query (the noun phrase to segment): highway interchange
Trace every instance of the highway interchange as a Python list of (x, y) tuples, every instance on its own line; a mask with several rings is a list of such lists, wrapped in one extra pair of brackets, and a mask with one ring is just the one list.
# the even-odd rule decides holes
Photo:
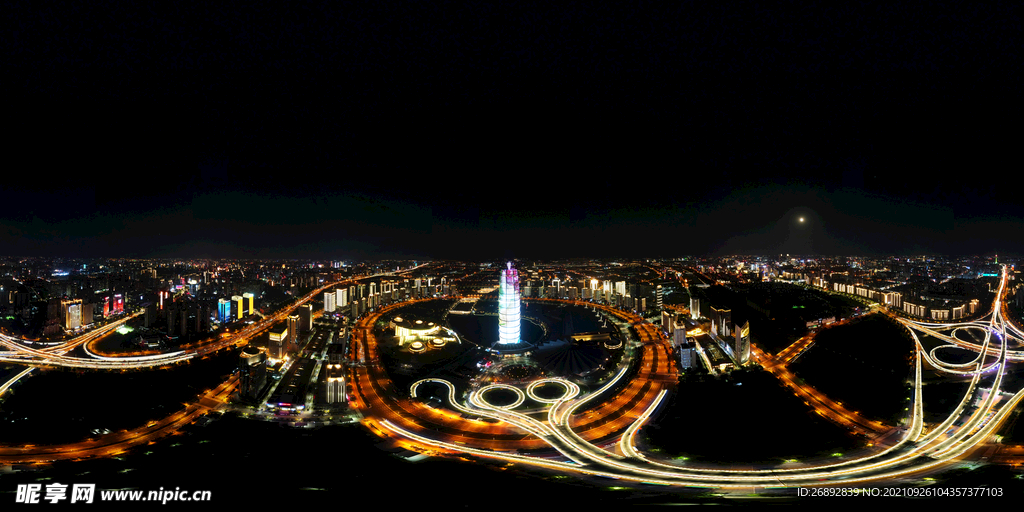
[[(483, 398), (484, 390), (474, 390), (461, 400), (451, 383), (435, 378), (429, 385), (448, 387), (448, 408), (434, 408), (414, 398), (421, 380), (405, 393), (397, 393), (377, 357), (377, 341), (371, 329), (380, 318), (409, 302), (385, 306), (362, 318), (353, 330), (354, 349), (350, 369), (351, 406), (361, 414), (365, 425), (411, 449), (432, 454), (463, 454), (564, 471), (631, 481), (708, 488), (768, 488), (829, 485), (880, 485), (898, 479), (948, 467), (990, 439), (1024, 396), (1024, 390), (1012, 394), (1001, 392), (1006, 363), (1024, 358), (1024, 352), (1008, 347), (1024, 340), (1024, 334), (1005, 318), (1003, 300), (1008, 276), (1005, 268), (989, 319), (955, 324), (935, 324), (899, 319), (911, 332), (917, 344), (915, 379), (909, 423), (901, 429), (899, 441), (870, 455), (834, 463), (762, 469), (681, 466), (674, 461), (662, 461), (637, 449), (635, 436), (679, 383), (669, 345), (657, 327), (628, 312), (596, 306), (626, 332), (633, 326), (629, 350), (613, 380), (600, 389), (585, 394), (571, 380), (553, 379), (517, 390), (546, 405), (544, 414), (517, 412), (514, 407), (492, 405)], [(25, 365), (104, 369), (162, 367), (244, 342), (287, 316), (291, 310), (337, 284), (333, 283), (313, 291), (289, 307), (228, 337), (198, 348), (166, 354), (117, 358), (88, 353), (83, 358), (71, 354), (73, 350), (117, 327), (125, 318), (59, 346), (37, 349), (11, 336), (0, 335), (0, 343), (9, 350), (0, 353), (0, 361)], [(210, 411), (224, 407), (238, 380), (235, 376), (180, 412), (138, 429), (72, 445), (54, 446), (0, 446), (0, 461), (35, 462), (111, 455), (171, 433)], [(943, 373), (972, 378), (969, 388), (946, 421), (927, 429), (924, 424), (921, 374), (925, 364)], [(804, 388), (805, 398), (833, 413), (829, 419), (876, 435), (887, 428), (858, 416), (815, 392)], [(927, 351), (918, 338), (917, 332), (977, 353), (972, 362), (944, 363), (936, 348)], [(783, 365), (802, 347), (783, 352), (774, 359), (752, 347), (758, 361), (785, 382), (788, 377)], [(540, 399), (534, 392), (539, 385), (560, 386), (562, 398)], [(984, 341), (976, 343), (956, 337), (958, 329), (975, 330)], [(0, 385), (0, 393), (31, 371), (30, 367)], [(980, 388), (982, 377), (993, 379), (986, 394)], [(790, 380), (790, 388), (802, 389)]]

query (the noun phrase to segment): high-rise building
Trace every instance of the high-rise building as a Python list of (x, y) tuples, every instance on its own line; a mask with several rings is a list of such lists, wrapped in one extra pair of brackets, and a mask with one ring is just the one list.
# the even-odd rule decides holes
[(687, 344), (680, 348), (680, 364), (682, 368), (687, 369), (696, 367), (698, 363), (698, 357), (694, 346)]
[(186, 337), (188, 333), (188, 318), (189, 314), (188, 307), (183, 304), (179, 307), (179, 311), (178, 313), (180, 321), (179, 324), (180, 336)]
[(228, 323), (232, 321), (231, 307), (231, 303), (228, 299), (222, 298), (218, 300), (218, 320), (222, 323)]
[(288, 318), (288, 340), (289, 345), (297, 345), (297, 336), (299, 329), (299, 314), (291, 314)]
[(334, 312), (336, 308), (335, 305), (336, 297), (336, 293), (332, 292), (324, 292), (324, 313), (330, 313)]
[(115, 294), (113, 304), (113, 310), (115, 314), (124, 312), (124, 299), (121, 294)]
[(883, 296), (884, 303), (891, 308), (898, 309), (902, 309), (902, 294), (898, 292), (885, 292)]
[(174, 336), (176, 328), (178, 328), (178, 323), (179, 317), (177, 313), (177, 304), (171, 303), (165, 308), (164, 313), (166, 317), (166, 321), (167, 327), (166, 332), (168, 336)]
[(250, 293), (243, 293), (244, 308), (247, 315), (250, 315), (254, 313), (254, 294)]
[(94, 315), (94, 303), (82, 304), (81, 315), (81, 326), (87, 326), (93, 323)]
[(259, 395), (266, 383), (266, 354), (250, 344), (243, 349), (240, 355), (239, 368), (239, 375), (240, 379), (239, 388), (239, 393), (241, 397), (248, 399), (258, 399)]
[(750, 355), (750, 346), (749, 331), (750, 333), (749, 320), (741, 326), (737, 324), (733, 326), (735, 340), (733, 348), (733, 355), (737, 363), (741, 365), (748, 363)]
[(235, 318), (236, 319), (240, 319), (244, 316), (243, 301), (241, 296), (235, 295), (237, 296), (232, 296), (232, 312)]
[(501, 272), (499, 287), (498, 319), (499, 323), (499, 344), (503, 345), (519, 343), (520, 338), (520, 295), (518, 271), (512, 268), (509, 261), (506, 269)]
[(279, 360), (284, 358), (287, 350), (286, 343), (289, 338), (290, 331), (287, 324), (282, 322), (273, 326), (269, 333), (269, 356), (273, 359)]
[(82, 299), (74, 299), (72, 300), (65, 300), (61, 301), (62, 323), (65, 329), (69, 330), (76, 329), (82, 326)]
[(714, 334), (721, 337), (726, 337), (730, 335), (729, 328), (732, 324), (731, 315), (731, 310), (727, 309), (719, 309), (712, 306), (710, 309), (711, 310), (710, 315), (712, 322), (711, 330)]
[(663, 309), (663, 287), (659, 284), (656, 288), (656, 303), (659, 310)]
[(680, 316), (673, 321), (673, 346), (677, 348), (684, 346), (686, 343), (686, 324)]
[(342, 288), (338, 288), (335, 292), (335, 304), (336, 308), (345, 308), (348, 304), (348, 296), (347, 289)]
[(312, 305), (308, 303), (298, 307), (299, 315), (299, 333), (309, 332), (312, 328)]

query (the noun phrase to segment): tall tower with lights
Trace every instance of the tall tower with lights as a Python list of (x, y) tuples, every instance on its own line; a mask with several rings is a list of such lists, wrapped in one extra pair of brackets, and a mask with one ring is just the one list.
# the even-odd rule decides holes
[(518, 343), (520, 339), (520, 288), (518, 270), (511, 267), (511, 262), (507, 262), (507, 269), (501, 271), (501, 276), (499, 286), (499, 302), (498, 306), (499, 336), (498, 345), (509, 345)]

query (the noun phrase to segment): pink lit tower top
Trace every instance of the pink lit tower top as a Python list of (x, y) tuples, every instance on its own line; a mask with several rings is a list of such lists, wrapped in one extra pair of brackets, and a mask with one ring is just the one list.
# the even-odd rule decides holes
[(507, 269), (502, 270), (500, 279), (498, 312), (499, 328), (499, 345), (508, 345), (520, 343), (520, 289), (518, 271), (512, 267), (511, 262), (507, 262)]

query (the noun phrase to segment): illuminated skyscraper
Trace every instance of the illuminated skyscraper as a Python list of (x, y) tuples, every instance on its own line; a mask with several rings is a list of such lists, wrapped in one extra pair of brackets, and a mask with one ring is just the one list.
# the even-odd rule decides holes
[(289, 346), (293, 346), (297, 344), (297, 340), (299, 321), (299, 314), (291, 314), (288, 318), (288, 340)]
[(232, 297), (232, 313), (237, 314), (236, 319), (240, 319), (244, 316), (243, 301), (242, 297), (237, 295)]
[(243, 309), (245, 310), (245, 314), (250, 315), (254, 313), (254, 294), (250, 293), (243, 293)]
[(499, 321), (499, 338), (498, 343), (502, 345), (519, 343), (520, 337), (520, 299), (519, 278), (517, 270), (511, 267), (511, 262), (507, 262), (507, 269), (502, 271), (500, 280), (498, 313)]
[(231, 308), (231, 304), (229, 300), (224, 298), (220, 298), (218, 302), (218, 318), (221, 323), (227, 323), (232, 321)]
[(750, 331), (749, 322), (745, 322), (742, 326), (734, 325), (735, 341), (733, 345), (733, 355), (737, 363), (743, 365), (749, 361), (750, 353), (750, 346), (749, 333)]
[(82, 321), (82, 299), (74, 299), (72, 300), (65, 300), (61, 302), (64, 327), (65, 329), (70, 330), (75, 329), (85, 324)]
[(269, 334), (269, 352), (270, 358), (279, 360), (283, 359), (290, 347), (286, 346), (286, 342), (289, 337), (289, 330), (287, 324), (281, 322), (272, 327)]

